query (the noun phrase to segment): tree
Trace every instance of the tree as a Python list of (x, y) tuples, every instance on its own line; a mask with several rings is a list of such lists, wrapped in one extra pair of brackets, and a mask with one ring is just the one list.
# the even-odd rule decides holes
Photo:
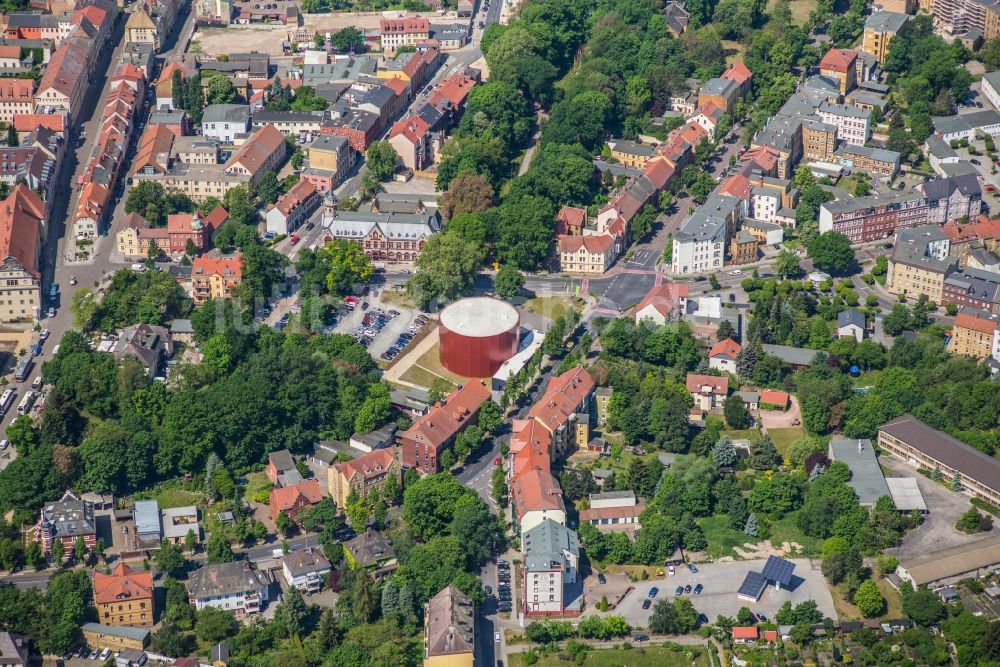
[(82, 536), (76, 539), (74, 543), (73, 552), (74, 559), (79, 563), (83, 563), (86, 557), (88, 549)]
[(65, 547), (61, 539), (58, 539), (53, 542), (51, 549), (51, 555), (53, 560), (57, 566), (62, 566), (65, 556)]
[(485, 211), (493, 205), (494, 195), (494, 189), (487, 178), (477, 173), (471, 172), (462, 172), (452, 179), (447, 190), (439, 199), (439, 207), (444, 217), (449, 220), (463, 213), (476, 213)]
[(208, 104), (234, 104), (237, 100), (237, 93), (234, 85), (225, 75), (213, 72), (205, 75), (209, 77), (209, 82), (206, 95)]
[(232, 613), (212, 606), (207, 606), (197, 613), (196, 632), (201, 639), (212, 644), (218, 643), (235, 635), (240, 625)]
[(784, 278), (793, 278), (798, 276), (802, 273), (799, 257), (795, 252), (787, 249), (782, 249), (779, 253), (775, 261), (775, 270), (778, 275)]
[(1000, 622), (993, 621), (989, 624), (981, 642), (981, 649), (984, 657), (989, 660), (994, 661), (1000, 660)]
[(415, 263), (416, 273), (407, 285), (407, 292), (421, 308), (425, 308), (435, 299), (455, 299), (472, 285), (485, 257), (484, 249), (446, 232), (433, 235), (427, 242)]
[(857, 173), (855, 176), (856, 180), (853, 194), (856, 197), (864, 197), (870, 194), (871, 188), (869, 177), (863, 173)]
[(738, 375), (742, 378), (748, 379), (752, 377), (758, 363), (764, 355), (759, 341), (752, 341), (742, 346), (735, 360), (735, 363)]
[(947, 615), (947, 611), (938, 594), (924, 587), (905, 592), (902, 597), (902, 608), (904, 615), (920, 625), (927, 626), (942, 620)]
[(987, 515), (981, 513), (974, 507), (970, 507), (967, 511), (963, 513), (955, 525), (955, 528), (966, 534), (971, 534), (988, 531), (992, 528), (992, 519)]
[(673, 605), (665, 600), (660, 600), (655, 603), (649, 622), (649, 627), (650, 631), (656, 634), (678, 634), (680, 631), (676, 612)]
[(808, 432), (815, 434), (821, 434), (827, 430), (829, 419), (829, 410), (822, 398), (818, 395), (810, 395), (802, 405), (802, 419), (803, 425)]
[(175, 621), (168, 617), (163, 622), (159, 630), (152, 635), (151, 645), (158, 653), (173, 657), (180, 657), (188, 655), (194, 648), (194, 639), (192, 635), (182, 632)]
[(185, 537), (185, 546), (189, 553), (194, 553), (198, 543), (198, 537), (194, 530), (195, 529), (189, 529)]
[[(287, 536), (291, 533), (294, 528), (294, 524), (285, 512), (279, 512), (275, 521), (277, 529), (282, 535)], [(359, 532), (363, 532), (363, 529)]]
[(950, 485), (950, 489), (955, 492), (961, 491), (962, 485), (960, 476), (957, 470), (954, 475)]
[(373, 142), (368, 148), (366, 154), (366, 163), (368, 170), (372, 173), (381, 181), (386, 181), (391, 178), (395, 170), (399, 157), (392, 145), (387, 141), (382, 140)]
[(330, 44), (332, 48), (341, 53), (347, 53), (351, 51), (359, 52), (364, 49), (364, 36), (362, 31), (352, 26), (341, 29), (333, 33), (330, 37)]
[(281, 602), (275, 611), (275, 618), (282, 625), (286, 637), (297, 637), (305, 634), (306, 626), (310, 613), (309, 609), (302, 598), (301, 594), (296, 586), (291, 586), (284, 594)]
[(510, 265), (505, 264), (499, 269), (494, 280), (494, 287), (496, 294), (502, 298), (509, 300), (516, 296), (523, 287), (525, 283), (524, 275), (515, 267)]
[(181, 548), (165, 538), (163, 538), (160, 549), (156, 552), (155, 561), (158, 569), (170, 576), (176, 576), (182, 572), (186, 564)]
[(885, 605), (885, 601), (874, 581), (869, 580), (862, 583), (858, 588), (854, 595), (853, 602), (859, 609), (866, 618), (872, 618), (881, 614)]
[(723, 436), (713, 447), (712, 452), (712, 458), (717, 468), (727, 468), (735, 466), (738, 459), (735, 449), (731, 441), (728, 437)]
[(759, 523), (755, 513), (750, 513), (747, 519), (743, 532), (750, 537), (758, 537)]
[(809, 255), (816, 267), (834, 273), (840, 273), (846, 270), (854, 260), (854, 251), (847, 236), (838, 232), (829, 231), (819, 235), (808, 244)]
[(40, 543), (33, 540), (26, 542), (24, 554), (25, 562), (29, 567), (36, 568), (43, 562), (43, 557)]
[(751, 416), (743, 401), (738, 395), (734, 394), (726, 398), (723, 403), (723, 410), (726, 421), (728, 425), (731, 429), (741, 430), (749, 427), (751, 422)]
[(219, 531), (215, 531), (210, 536), (206, 544), (206, 551), (208, 563), (224, 563), (233, 561), (235, 558), (229, 540)]

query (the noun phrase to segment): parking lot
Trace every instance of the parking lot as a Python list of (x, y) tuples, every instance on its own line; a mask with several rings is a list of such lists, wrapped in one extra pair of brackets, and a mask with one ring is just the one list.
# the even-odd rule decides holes
[(903, 537), (901, 545), (886, 551), (902, 560), (938, 550), (944, 549), (968, 542), (969, 536), (955, 529), (955, 524), (962, 514), (972, 506), (968, 495), (954, 492), (918, 473), (916, 469), (895, 456), (883, 453), (879, 458), (879, 462), (885, 471), (887, 477), (910, 477), (915, 479), (929, 511), (925, 516), (922, 524), (909, 532)]
[[(808, 600), (814, 600), (825, 617), (837, 618), (830, 592), (817, 563), (815, 569), (808, 559), (792, 559), (796, 566), (792, 590), (777, 590), (770, 585), (756, 603), (737, 598), (737, 591), (750, 570), (760, 571), (766, 561), (760, 560), (698, 564), (698, 573), (691, 573), (684, 567), (677, 567), (675, 575), (633, 583), (634, 589), (628, 593), (615, 610), (609, 610), (607, 614), (622, 615), (634, 627), (646, 627), (653, 608), (643, 610), (642, 604), (654, 586), (659, 589), (655, 600), (674, 600), (676, 587), (702, 584), (703, 592), (699, 595), (689, 594), (696, 609), (712, 622), (720, 615), (735, 617), (740, 608), (745, 606), (755, 613), (763, 613), (771, 620), (786, 600), (794, 604)], [(604, 595), (608, 594), (593, 575), (584, 582), (589, 610)], [(608, 587), (620, 590), (620, 585), (611, 586), (611, 580)]]

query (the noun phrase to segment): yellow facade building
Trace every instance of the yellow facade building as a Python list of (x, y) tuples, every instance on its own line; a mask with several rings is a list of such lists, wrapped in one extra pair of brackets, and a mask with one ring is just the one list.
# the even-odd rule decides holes
[(475, 667), (476, 626), (475, 617), (475, 605), (471, 598), (452, 585), (448, 585), (429, 600), (425, 608), (424, 657), (423, 667)]
[(93, 590), (94, 602), (100, 622), (107, 625), (130, 626), (152, 625), (154, 618), (154, 593), (152, 576), (149, 571), (133, 571), (124, 562), (120, 562), (109, 576), (95, 570), (93, 580)]
[(862, 50), (876, 58), (880, 64), (884, 63), (888, 53), (889, 43), (904, 27), (909, 17), (907, 14), (885, 11), (876, 11), (870, 15), (865, 24), (862, 45)]
[(967, 356), (982, 360), (991, 357), (994, 334), (998, 326), (998, 317), (989, 313), (964, 309), (956, 317), (948, 347), (950, 353), (963, 356)]

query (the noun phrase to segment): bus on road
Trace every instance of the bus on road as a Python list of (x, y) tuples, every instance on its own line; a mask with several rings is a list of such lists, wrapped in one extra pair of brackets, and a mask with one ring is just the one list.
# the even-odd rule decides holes
[(16, 397), (16, 391), (13, 389), (6, 389), (0, 397), (0, 416), (5, 415), (13, 403), (13, 402)]
[(15, 372), (15, 379), (19, 382), (25, 381), (29, 375), (34, 364), (34, 360), (31, 356), (27, 356), (18, 363)]

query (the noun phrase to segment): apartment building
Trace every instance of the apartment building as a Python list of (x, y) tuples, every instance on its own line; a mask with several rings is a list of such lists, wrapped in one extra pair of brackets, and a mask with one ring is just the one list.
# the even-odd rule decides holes
[(576, 532), (553, 520), (547, 519), (524, 534), (522, 545), (524, 556), (524, 613), (529, 616), (561, 615), (567, 613), (567, 587), (577, 584), (580, 553), (579, 543)]
[(893, 179), (899, 170), (901, 157), (898, 152), (882, 149), (848, 144), (844, 144), (837, 148), (833, 155), (833, 159), (854, 172), (859, 172), (873, 176)]
[(202, 118), (202, 136), (207, 139), (214, 139), (225, 144), (231, 144), (237, 136), (247, 134), (251, 127), (251, 117), (249, 105), (231, 104), (213, 104), (205, 107)]
[(652, 145), (618, 139), (608, 140), (607, 145), (611, 153), (611, 157), (623, 165), (641, 170), (645, 168), (647, 161), (658, 154)]
[(928, 219), (928, 209), (926, 197), (918, 192), (882, 194), (838, 200), (822, 204), (819, 212), (819, 228), (821, 233), (832, 230), (845, 234), (854, 243), (868, 242), (890, 237), (898, 229), (925, 224)]
[(302, 179), (310, 181), (320, 193), (326, 193), (338, 185), (344, 177), (354, 166), (357, 153), (346, 137), (327, 134), (320, 134), (307, 149), (307, 167), (303, 170), (301, 175)]
[(728, 394), (728, 376), (714, 376), (689, 373), (686, 377), (686, 388), (691, 396), (696, 410), (707, 411), (721, 407)]
[(635, 308), (634, 314), (636, 325), (647, 319), (656, 325), (661, 325), (673, 319), (678, 319), (685, 312), (689, 287), (686, 283), (665, 283), (653, 286)]
[(450, 584), (429, 599), (424, 609), (424, 648), (423, 667), (475, 667), (477, 624), (475, 603), (472, 599), (453, 585)]
[(857, 53), (851, 50), (839, 49), (834, 48), (829, 50), (820, 61), (820, 75), (838, 79), (840, 95), (845, 95), (855, 87), (857, 76), (856, 69)]
[(490, 398), (490, 390), (479, 381), (470, 381), (454, 391), (442, 401), (433, 406), (426, 414), (416, 420), (400, 437), (402, 465), (416, 469), (423, 474), (433, 474), (438, 472), (438, 459), (444, 448), (451, 445), (457, 435), (466, 428), (476, 422), (480, 406)]
[(93, 503), (82, 500), (70, 491), (66, 491), (60, 500), (46, 504), (41, 511), (39, 519), (34, 528), (32, 539), (41, 545), (42, 553), (47, 557), (52, 555), (53, 546), (57, 540), (61, 542), (64, 550), (64, 559), (72, 556), (76, 539), (82, 539), (88, 549), (93, 549), (96, 544), (97, 535)]
[(369, 494), (380, 491), (391, 476), (401, 483), (401, 466), (396, 447), (390, 447), (369, 452), (353, 460), (336, 464), (329, 469), (328, 480), (329, 494), (340, 509), (346, 508), (348, 498), (352, 492), (360, 499), (367, 498)]
[(227, 299), (231, 297), (234, 289), (240, 285), (242, 281), (243, 260), (238, 253), (227, 256), (214, 252), (195, 258), (192, 263), (191, 279), (192, 283), (192, 300), (197, 306), (209, 300)]
[(312, 214), (319, 208), (322, 198), (320, 193), (313, 183), (308, 180), (301, 180), (286, 193), (280, 197), (276, 203), (269, 207), (265, 215), (266, 231), (278, 234), (289, 234), (296, 230), (309, 219)]
[(996, 109), (1000, 109), (1000, 70), (983, 74), (981, 81), (981, 90), (992, 106)]
[(876, 11), (869, 16), (864, 25), (862, 45), (862, 51), (875, 57), (880, 65), (884, 63), (888, 53), (889, 43), (904, 27), (909, 19), (909, 15), (886, 11)]
[(886, 287), (890, 293), (915, 298), (924, 293), (931, 300), (937, 303), (943, 303), (945, 278), (953, 271), (957, 263), (955, 258), (947, 255), (948, 239), (936, 225), (927, 225), (910, 229), (900, 229), (896, 235), (896, 242), (889, 260)]
[(208, 564), (190, 573), (186, 584), (190, 602), (199, 611), (207, 607), (212, 607), (226, 611), (231, 611), (237, 616), (252, 615), (260, 612), (268, 601), (268, 592), (272, 581), (270, 575), (265, 571), (259, 570), (254, 563), (245, 560), (214, 564)]
[(363, 247), (366, 255), (376, 261), (386, 261), (396, 263), (409, 263), (415, 261), (429, 238), (440, 230), (440, 219), (437, 213), (383, 213), (338, 211), (336, 217), (324, 214), (322, 224), (329, 239), (343, 238), (354, 241)]
[(958, 314), (952, 329), (952, 333), (948, 346), (948, 351), (953, 354), (972, 357), (980, 361), (991, 358), (995, 333), (1000, 325), (1000, 316), (984, 311), (978, 311), (967, 308), (963, 308)]
[(838, 126), (833, 124), (817, 120), (802, 123), (802, 156), (804, 160), (815, 161), (832, 161), (837, 141)]
[(403, 18), (401, 19), (381, 19), (380, 24), (381, 46), (383, 51), (392, 53), (404, 46), (416, 46), (420, 42), (430, 38), (430, 27), (429, 20), (424, 18)]
[(560, 262), (560, 269), (565, 272), (593, 275), (600, 275), (604, 273), (611, 267), (623, 248), (624, 241), (622, 237), (608, 234), (597, 236), (584, 236), (564, 235), (559, 237), (557, 243)]
[(928, 222), (940, 224), (954, 220), (974, 220), (982, 210), (981, 188), (977, 176), (972, 173), (944, 178), (931, 180), (919, 185), (918, 189), (926, 196), (928, 208)]
[(522, 471), (513, 477), (510, 488), (510, 494), (513, 516), (519, 525), (522, 542), (526, 533), (546, 520), (553, 520), (562, 525), (566, 524), (566, 509), (558, 480), (546, 469), (531, 469)]
[(734, 231), (744, 202), (735, 197), (713, 194), (683, 224), (673, 238), (672, 270), (675, 275), (701, 273), (714, 270), (720, 270), (724, 265), (727, 242)]
[(528, 417), (537, 421), (548, 431), (551, 440), (553, 456), (566, 456), (577, 450), (586, 450), (590, 441), (591, 405), (595, 384), (589, 373), (582, 367), (576, 367), (567, 371), (551, 380), (544, 395), (528, 412)]
[(944, 480), (950, 480), (957, 476), (962, 491), (996, 507), (1000, 507), (1000, 461), (969, 446), (950, 435), (932, 428), (908, 414), (904, 415), (879, 427), (878, 446), (883, 450), (900, 458), (912, 466), (927, 470), (939, 470)]
[(44, 231), (46, 206), (44, 202), (24, 184), (17, 184), (5, 200), (0, 201), (0, 255), (5, 259), (0, 269), (0, 321), (7, 322), (26, 321), (38, 318), (41, 313), (41, 275), (39, 263), (39, 254)]
[(1000, 273), (979, 269), (970, 266), (966, 266), (951, 273), (946, 277), (944, 282), (942, 303), (946, 304), (953, 303), (960, 307), (1000, 314)]
[(256, 131), (240, 148), (225, 167), (225, 173), (235, 176), (246, 178), (252, 186), (256, 186), (266, 173), (274, 171), (286, 156), (287, 144), (283, 135), (271, 125), (267, 125)]
[(1000, 35), (1000, 4), (993, 0), (934, 0), (931, 10), (937, 23), (943, 31), (955, 36), (963, 36), (972, 31), (978, 31), (984, 40), (990, 40)]
[(13, 123), (15, 115), (29, 114), (33, 111), (35, 84), (33, 79), (3, 78), (0, 81), (0, 121), (9, 124)]
[(148, 570), (134, 571), (123, 562), (119, 562), (109, 575), (96, 570), (93, 575), (93, 598), (99, 621), (104, 625), (135, 626), (153, 625), (154, 620), (154, 588), (152, 574)]
[(817, 113), (823, 123), (837, 127), (837, 139), (856, 146), (863, 146), (868, 140), (871, 134), (871, 112), (854, 106), (825, 102), (818, 108)]

